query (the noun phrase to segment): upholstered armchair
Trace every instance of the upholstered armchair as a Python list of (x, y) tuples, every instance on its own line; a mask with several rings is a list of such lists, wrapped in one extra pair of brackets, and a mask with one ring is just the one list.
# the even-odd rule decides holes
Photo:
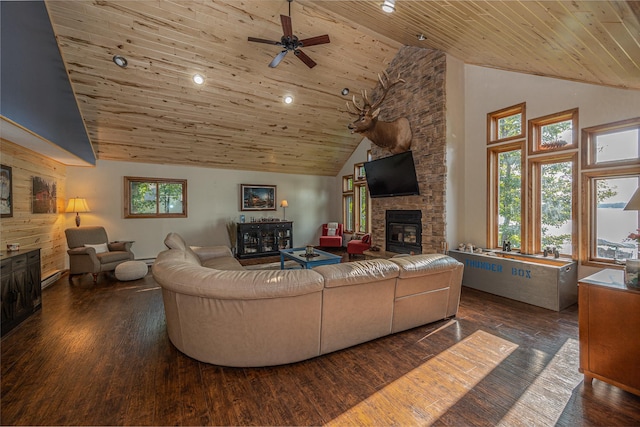
[(371, 246), (371, 238), (370, 234), (366, 234), (360, 239), (354, 239), (349, 241), (347, 245), (347, 252), (350, 258), (354, 254), (362, 255), (364, 251), (369, 249)]
[(322, 225), (322, 234), (320, 238), (319, 247), (342, 247), (343, 241), (343, 224), (335, 222)]
[(69, 281), (72, 282), (72, 276), (77, 275), (91, 273), (96, 284), (99, 272), (111, 271), (115, 270), (115, 267), (123, 262), (135, 259), (130, 249), (133, 242), (109, 242), (106, 231), (103, 227), (95, 226), (93, 227), (82, 227), (66, 229), (65, 233), (67, 241), (70, 264), (70, 268)]

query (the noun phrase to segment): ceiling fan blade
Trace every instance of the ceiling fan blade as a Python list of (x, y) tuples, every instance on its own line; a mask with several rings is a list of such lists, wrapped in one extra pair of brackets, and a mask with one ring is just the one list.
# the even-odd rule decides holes
[(310, 68), (312, 68), (317, 65), (315, 61), (314, 61), (308, 56), (303, 52), (298, 49), (294, 51), (295, 55)]
[(279, 64), (286, 55), (288, 51), (289, 50), (283, 50), (273, 59), (269, 65), (269, 67), (274, 68)]
[(281, 45), (281, 42), (279, 41), (275, 41), (257, 38), (252, 37), (248, 37), (248, 41), (252, 42), (256, 42), (270, 44), (277, 45)]
[(283, 30), (283, 33), (285, 37), (293, 37), (291, 17), (285, 15), (281, 15), (281, 22)]
[(318, 36), (300, 40), (301, 45), (305, 47), (322, 44), (330, 43), (330, 41), (329, 36), (325, 34), (325, 35)]

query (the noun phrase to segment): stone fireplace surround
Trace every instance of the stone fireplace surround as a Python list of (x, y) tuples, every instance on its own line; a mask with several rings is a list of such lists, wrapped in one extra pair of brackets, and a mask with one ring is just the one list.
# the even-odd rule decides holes
[[(410, 123), (413, 135), (411, 149), (413, 154), (420, 191), (420, 195), (370, 199), (371, 207), (372, 241), (375, 245), (386, 251), (385, 235), (386, 231), (385, 218), (387, 210), (420, 210), (422, 214), (422, 253), (439, 253), (446, 238), (445, 232), (446, 214), (445, 204), (446, 200), (446, 97), (445, 90), (446, 56), (443, 52), (413, 47), (405, 46), (397, 54), (386, 71), (393, 79), (399, 75), (406, 82), (392, 87), (381, 105), (380, 120), (389, 121), (406, 116)], [(389, 151), (372, 144), (371, 154), (373, 159), (390, 156)], [(370, 99), (377, 99), (381, 89), (379, 85), (372, 91)]]

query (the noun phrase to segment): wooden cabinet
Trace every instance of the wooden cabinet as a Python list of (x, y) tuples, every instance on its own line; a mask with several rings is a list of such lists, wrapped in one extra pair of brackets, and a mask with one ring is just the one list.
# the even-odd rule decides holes
[(237, 223), (237, 254), (239, 258), (246, 258), (273, 255), (278, 255), (280, 249), (288, 249), (293, 247), (293, 224), (290, 220), (280, 222), (264, 222), (242, 223)]
[(579, 329), (580, 351), (580, 371), (584, 373), (585, 384), (590, 384), (593, 378), (603, 381), (640, 396), (640, 289), (627, 288), (624, 284), (623, 272), (619, 270), (606, 269), (579, 281)]
[(41, 307), (41, 282), (40, 249), (15, 252), (2, 251), (0, 274), (0, 312), (1, 334), (4, 335)]

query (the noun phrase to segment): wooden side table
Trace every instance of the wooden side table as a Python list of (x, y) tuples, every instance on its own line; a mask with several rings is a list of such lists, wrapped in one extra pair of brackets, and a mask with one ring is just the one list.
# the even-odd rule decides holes
[(627, 287), (624, 283), (623, 270), (605, 269), (595, 274), (579, 280), (579, 331), (580, 353), (580, 370), (584, 375), (585, 384), (591, 384), (593, 378), (609, 383), (634, 394), (640, 395), (640, 290)]

